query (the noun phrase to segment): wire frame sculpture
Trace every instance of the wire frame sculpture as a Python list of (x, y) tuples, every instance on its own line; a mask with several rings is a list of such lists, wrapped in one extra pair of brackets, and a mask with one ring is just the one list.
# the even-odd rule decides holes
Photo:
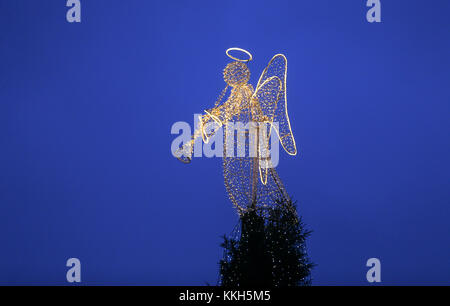
[[(274, 130), (285, 152), (291, 155), (297, 155), (297, 150), (290, 123), (287, 108), (286, 88), (287, 68), (287, 58), (282, 54), (277, 54), (271, 59), (261, 75), (255, 89), (248, 82), (250, 78), (250, 71), (246, 63), (252, 60), (252, 56), (248, 51), (238, 48), (230, 48), (225, 53), (235, 61), (226, 65), (222, 75), (227, 85), (220, 95), (213, 108), (205, 110), (189, 142), (184, 144), (175, 154), (179, 160), (188, 164), (192, 159), (194, 144), (197, 138), (201, 137), (206, 144), (217, 131), (222, 132), (224, 141), (223, 152), (223, 172), (225, 186), (230, 199), (240, 215), (253, 209), (263, 212), (265, 208), (275, 205), (282, 199), (289, 200), (289, 197), (271, 161), (269, 140)], [(239, 51), (247, 55), (248, 59), (241, 59), (230, 55), (230, 51)], [(236, 130), (234, 125), (237, 121), (248, 128)], [(231, 91), (227, 99), (223, 101), (229, 87)], [(212, 123), (216, 125), (216, 129), (207, 129)], [(231, 148), (227, 143), (232, 143)]]

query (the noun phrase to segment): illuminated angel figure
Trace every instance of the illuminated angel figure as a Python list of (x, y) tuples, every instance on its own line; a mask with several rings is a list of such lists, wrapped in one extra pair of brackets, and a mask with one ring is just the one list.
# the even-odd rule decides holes
[[(250, 78), (250, 71), (245, 63), (252, 60), (252, 56), (248, 51), (237, 48), (230, 48), (225, 53), (234, 60), (224, 68), (224, 79), (227, 85), (213, 108), (206, 110), (199, 120), (199, 125), (192, 136), (191, 141), (185, 144), (177, 151), (176, 156), (182, 161), (187, 163), (191, 161), (195, 139), (202, 137), (204, 142), (208, 142), (218, 129), (210, 130), (204, 128), (213, 123), (223, 128), (224, 137), (223, 156), (223, 170), (226, 189), (232, 202), (240, 214), (250, 209), (257, 209), (275, 205), (276, 199), (288, 199), (289, 197), (271, 162), (269, 151), (269, 140), (271, 136), (271, 131), (275, 130), (282, 146), (289, 155), (296, 155), (297, 151), (288, 116), (286, 94), (287, 60), (284, 55), (278, 54), (273, 57), (262, 73), (255, 90), (248, 82)], [(230, 138), (243, 140), (244, 148), (230, 147), (225, 144)], [(256, 129), (242, 130), (237, 130), (235, 135), (235, 126), (229, 123), (236, 123), (249, 124)], [(243, 60), (230, 55), (230, 51), (240, 51), (247, 55), (248, 59)], [(229, 87), (231, 87), (231, 93), (226, 101), (221, 102)], [(239, 150), (245, 152), (244, 156), (234, 153)], [(266, 134), (262, 133), (263, 129)]]

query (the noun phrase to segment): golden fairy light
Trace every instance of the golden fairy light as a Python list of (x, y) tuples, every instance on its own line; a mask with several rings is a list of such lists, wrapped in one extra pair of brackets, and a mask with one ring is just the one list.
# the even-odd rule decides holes
[[(246, 154), (242, 157), (235, 156), (234, 152), (238, 148), (223, 146), (223, 170), (225, 186), (231, 201), (240, 214), (250, 209), (257, 209), (275, 205), (278, 198), (290, 199), (275, 169), (271, 164), (271, 160), (267, 153), (269, 149), (269, 139), (273, 129), (276, 133), (283, 148), (289, 155), (297, 155), (297, 150), (288, 115), (286, 94), (287, 60), (283, 54), (277, 54), (270, 61), (262, 73), (255, 89), (248, 82), (250, 78), (250, 71), (246, 63), (252, 60), (252, 55), (248, 51), (238, 48), (229, 48), (225, 53), (234, 61), (226, 65), (223, 74), (224, 80), (227, 85), (220, 95), (213, 108), (205, 110), (204, 114), (199, 119), (199, 123), (195, 130), (190, 142), (183, 144), (176, 154), (182, 162), (189, 163), (192, 157), (195, 140), (200, 137), (207, 143), (218, 129), (208, 131), (205, 127), (212, 123), (223, 128), (224, 138), (224, 143), (227, 143), (227, 137), (244, 139), (244, 150)], [(234, 122), (249, 123), (256, 123), (256, 133), (252, 134), (248, 130), (240, 131), (229, 130), (230, 123)], [(242, 59), (230, 55), (231, 50), (241, 52), (248, 58)], [(269, 137), (261, 137), (263, 127), (267, 125), (266, 131)], [(231, 86), (231, 91), (227, 99), (222, 101), (227, 91)], [(253, 156), (247, 154), (253, 150), (257, 154)]]

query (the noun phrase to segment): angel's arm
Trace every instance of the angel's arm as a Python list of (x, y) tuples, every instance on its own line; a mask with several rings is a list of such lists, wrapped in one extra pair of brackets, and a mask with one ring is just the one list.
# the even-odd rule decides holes
[[(205, 110), (205, 114), (199, 116), (198, 124), (195, 129), (193, 134), (189, 142), (183, 144), (183, 146), (176, 151), (175, 156), (181, 161), (185, 163), (191, 163), (194, 147), (195, 142), (200, 136), (206, 144), (209, 140), (214, 134), (217, 130), (222, 124), (222, 110), (223, 106), (218, 106), (209, 110)], [(210, 124), (215, 124), (213, 129), (207, 128), (212, 126)]]

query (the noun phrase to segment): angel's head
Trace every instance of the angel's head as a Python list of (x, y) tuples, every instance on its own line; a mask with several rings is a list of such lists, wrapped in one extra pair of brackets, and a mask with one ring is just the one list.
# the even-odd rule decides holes
[(250, 72), (246, 64), (242, 62), (236, 61), (231, 63), (230, 63), (225, 67), (224, 72), (224, 79), (226, 83), (230, 86), (235, 87), (246, 85), (250, 78)]

